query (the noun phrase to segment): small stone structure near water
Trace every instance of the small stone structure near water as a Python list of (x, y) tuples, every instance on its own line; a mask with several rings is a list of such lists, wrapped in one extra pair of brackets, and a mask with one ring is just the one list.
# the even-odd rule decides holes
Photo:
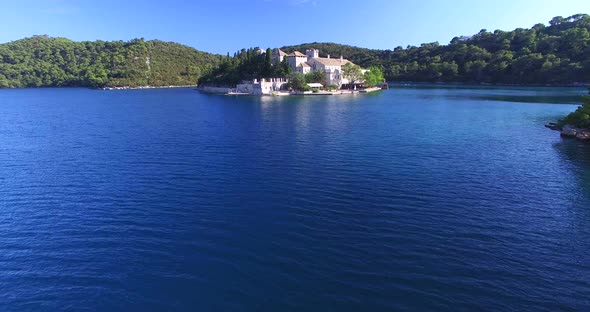
[(282, 90), (284, 86), (290, 81), (284, 78), (271, 78), (269, 79), (263, 79), (259, 80), (255, 79), (252, 81), (243, 81), (241, 84), (237, 84), (235, 90), (236, 93), (241, 93), (255, 95), (269, 95), (275, 92)]

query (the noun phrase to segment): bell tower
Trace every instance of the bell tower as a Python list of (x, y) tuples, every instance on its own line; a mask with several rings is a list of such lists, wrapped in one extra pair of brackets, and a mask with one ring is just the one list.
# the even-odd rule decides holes
[(314, 58), (318, 58), (319, 56), (319, 50), (317, 49), (307, 49), (306, 51), (306, 55), (308, 58), (309, 59)]

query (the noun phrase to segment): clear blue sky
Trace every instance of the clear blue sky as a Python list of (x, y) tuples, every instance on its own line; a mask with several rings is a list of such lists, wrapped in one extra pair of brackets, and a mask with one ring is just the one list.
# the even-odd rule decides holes
[(539, 22), (547, 24), (552, 17), (560, 15), (565, 17), (578, 13), (590, 13), (590, 0), (502, 0), (484, 1), (462, 0), (431, 0), (409, 1), (379, 0), (255, 0), (232, 1), (228, 0), (207, 0), (199, 1), (177, 0), (156, 1), (108, 0), (0, 0), (0, 42), (7, 42), (38, 34), (46, 34), (56, 37), (65, 37), (75, 40), (127, 40), (138, 37), (179, 42), (205, 51), (219, 53), (233, 52), (244, 47), (273, 47), (310, 42), (334, 42), (372, 48), (385, 49), (436, 41), (446, 45), (454, 36), (473, 34), (484, 28), (492, 31), (496, 29), (509, 30), (520, 27), (529, 27)]

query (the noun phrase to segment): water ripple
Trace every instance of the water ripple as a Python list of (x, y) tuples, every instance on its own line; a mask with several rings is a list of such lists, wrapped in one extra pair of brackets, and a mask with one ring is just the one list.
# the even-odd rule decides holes
[(8, 90), (0, 92), (0, 289), (0, 311), (110, 310), (331, 311), (452, 310), (590, 310), (590, 182), (590, 151), (574, 142), (564, 141), (540, 125), (576, 106), (533, 103), (538, 92), (556, 99), (563, 89), (399, 89), (365, 97), (235, 98), (203, 95), (188, 89), (106, 92), (78, 89)]

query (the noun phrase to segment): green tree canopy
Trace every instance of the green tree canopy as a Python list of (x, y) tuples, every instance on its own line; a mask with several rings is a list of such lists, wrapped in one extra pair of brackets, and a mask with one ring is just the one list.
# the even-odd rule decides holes
[(306, 76), (301, 73), (297, 72), (291, 75), (289, 85), (292, 89), (299, 91), (307, 91), (310, 89), (307, 85)]
[(569, 84), (579, 82), (590, 82), (590, 16), (586, 14), (577, 14), (567, 17), (557, 17), (552, 19), (547, 27), (543, 24), (536, 24), (529, 29), (520, 28), (512, 31), (496, 30), (492, 32), (484, 29), (472, 36), (454, 37), (448, 45), (441, 45), (436, 42), (423, 44), (419, 46), (397, 47), (392, 50), (375, 50), (330, 43), (310, 43), (280, 48), (285, 52), (302, 51), (311, 48), (320, 49), (320, 56), (333, 55), (341, 55), (364, 68), (375, 66), (382, 68), (385, 78), (390, 81), (445, 82), (527, 84)]
[(272, 65), (272, 50), (268, 49), (261, 53), (258, 48), (250, 48), (248, 49), (243, 49), (235, 53), (233, 57), (227, 57), (221, 60), (218, 66), (203, 76), (200, 82), (213, 85), (219, 85), (230, 86), (235, 85), (244, 80), (249, 80), (267, 78), (285, 78), (290, 76), (291, 72), (287, 62), (286, 57), (279, 65)]
[(319, 83), (325, 86), (326, 84), (326, 76), (325, 72), (321, 71), (317, 71), (315, 72), (310, 72), (305, 74), (305, 79), (306, 83)]
[[(448, 45), (442, 45), (437, 42), (423, 44), (419, 46), (397, 47), (392, 50), (375, 50), (330, 43), (311, 43), (281, 48), (284, 52), (303, 51), (309, 48), (320, 49), (320, 56), (341, 55), (364, 68), (376, 66), (382, 69), (384, 77), (390, 81), (538, 84), (566, 84), (590, 82), (590, 16), (586, 14), (577, 14), (567, 17), (554, 17), (547, 26), (537, 23), (529, 29), (520, 28), (510, 31), (490, 31), (483, 29), (472, 36), (454, 37)], [(230, 56), (215, 55), (198, 51), (192, 48), (174, 43), (158, 41), (146, 41), (141, 38), (128, 41), (112, 41), (76, 42), (62, 38), (50, 38), (46, 36), (36, 36), (0, 45), (0, 88), (12, 87), (107, 86), (126, 86), (194, 84), (198, 81), (213, 84), (235, 84), (244, 79), (286, 77), (291, 75), (286, 59), (277, 66), (271, 66), (272, 58), (268, 49), (264, 52), (257, 48), (243, 49)]]
[(367, 72), (365, 72), (364, 76), (365, 86), (375, 86), (381, 84), (385, 81), (383, 74), (380, 68), (376, 66), (373, 66), (369, 67)]
[(0, 45), (0, 88), (80, 86), (96, 87), (111, 86), (134, 86), (192, 85), (204, 74), (208, 72), (219, 63), (218, 56), (198, 51), (192, 48), (174, 43), (136, 39), (127, 42), (119, 41), (106, 42), (102, 41), (88, 42), (76, 42), (62, 38), (52, 38), (45, 36), (32, 37)]
[(349, 62), (342, 66), (342, 72), (344, 77), (350, 80), (350, 83), (353, 84), (357, 82), (362, 79), (363, 75), (361, 67), (359, 65), (353, 64)]
[(561, 125), (571, 125), (580, 128), (586, 128), (590, 127), (590, 96), (582, 96), (582, 105), (578, 107), (578, 108), (575, 112), (571, 113), (563, 119), (559, 121)]

